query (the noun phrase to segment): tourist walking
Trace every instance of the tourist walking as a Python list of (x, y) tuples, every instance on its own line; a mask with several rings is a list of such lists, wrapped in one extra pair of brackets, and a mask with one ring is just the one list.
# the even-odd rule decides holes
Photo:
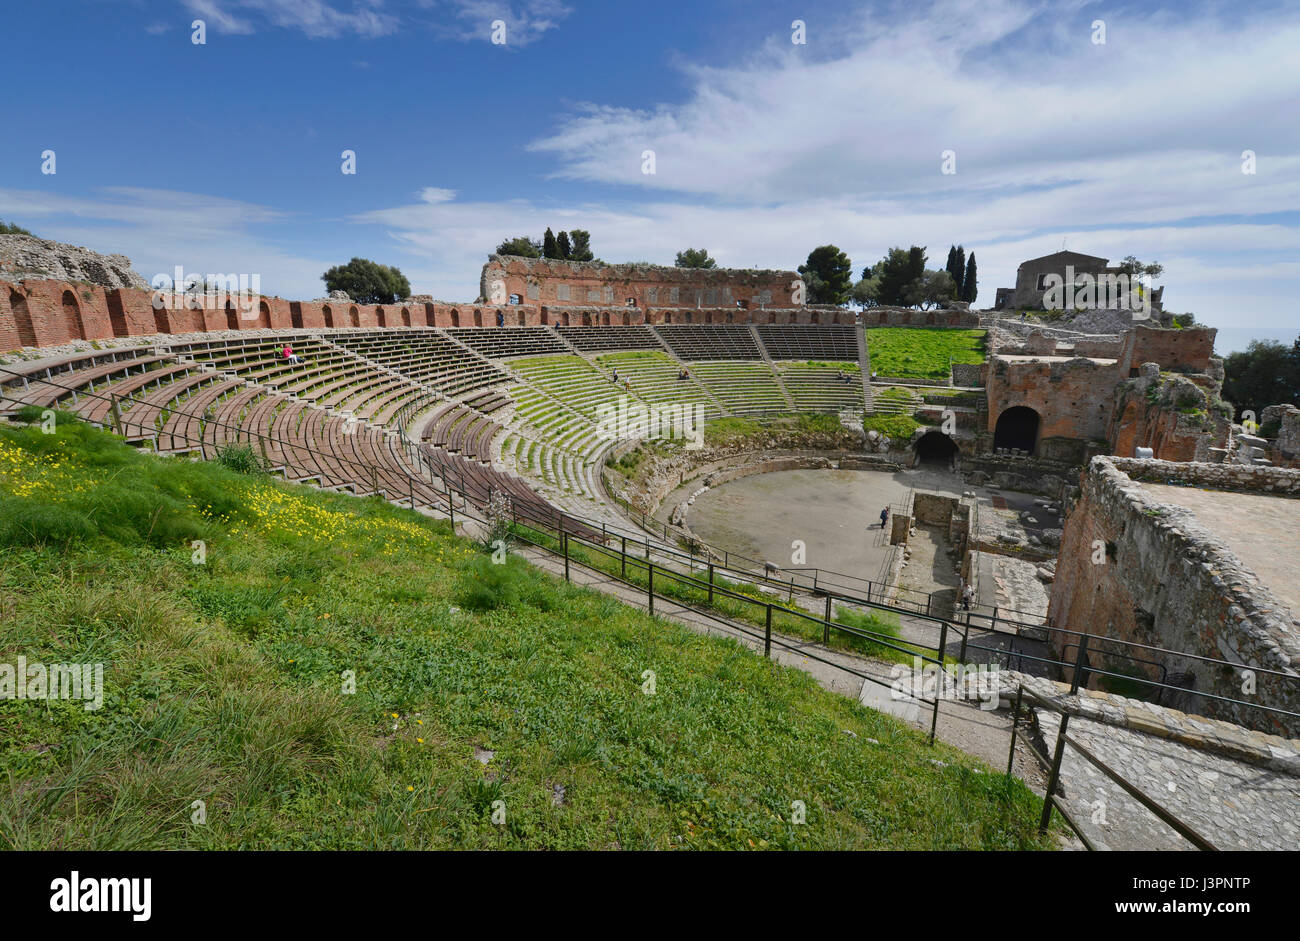
[(890, 509), (887, 507), (880, 512), (881, 529), (884, 530), (888, 521)]

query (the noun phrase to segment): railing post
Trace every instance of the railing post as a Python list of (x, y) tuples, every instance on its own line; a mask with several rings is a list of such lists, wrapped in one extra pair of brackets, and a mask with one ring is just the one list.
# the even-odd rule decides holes
[(1071, 695), (1076, 694), (1081, 684), (1081, 676), (1084, 671), (1084, 665), (1086, 662), (1086, 653), (1089, 635), (1080, 633), (1079, 648), (1074, 671), (1070, 692)]
[(1053, 805), (1054, 794), (1059, 778), (1060, 771), (1066, 740), (1066, 735), (1070, 714), (1063, 710), (1061, 714), (1061, 719), (1055, 751), (1044, 798), (1044, 804), (1039, 826), (1039, 834), (1045, 835), (1049, 827)]
[(823, 638), (823, 644), (829, 646), (832, 609), (832, 598), (828, 593), (825, 600), (825, 608)]
[(708, 602), (711, 606), (714, 601), (714, 565), (711, 560), (708, 565)]
[(1023, 684), (1018, 684), (1017, 693), (1012, 715), (1011, 740), (1006, 774), (1008, 778), (1012, 775), (1017, 733), (1017, 723), (1020, 712), (1023, 692)]
[(652, 562), (648, 562), (647, 568), (648, 576), (648, 605), (650, 617), (654, 617), (654, 612), (653, 565)]
[(561, 528), (561, 538), (564, 561), (564, 569), (566, 582), (570, 581), (570, 569), (568, 543), (568, 534)]
[(773, 606), (769, 602), (766, 609), (764, 655), (770, 659), (772, 627), (772, 620)]
[(621, 568), (620, 574), (622, 578), (626, 579), (627, 549), (627, 538), (625, 534), (621, 538), (621, 550), (620, 554)]
[(123, 434), (122, 429), (122, 419), (119, 399), (116, 394), (110, 392), (111, 411), (114, 430), (119, 436)]
[(408, 477), (408, 493), (411, 509), (415, 510), (415, 504), (413, 490), (413, 478)]

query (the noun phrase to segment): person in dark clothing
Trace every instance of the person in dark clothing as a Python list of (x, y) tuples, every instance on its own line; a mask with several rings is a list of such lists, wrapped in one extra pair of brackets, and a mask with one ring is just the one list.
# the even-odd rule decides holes
[(497, 311), (496, 316), (497, 326), (504, 326), (504, 315), (502, 311)]
[(889, 508), (887, 507), (880, 512), (881, 529), (883, 530), (888, 522), (889, 514)]

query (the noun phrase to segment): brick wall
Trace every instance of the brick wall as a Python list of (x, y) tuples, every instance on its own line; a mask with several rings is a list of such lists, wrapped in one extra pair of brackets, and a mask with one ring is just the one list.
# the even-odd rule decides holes
[[(1189, 511), (1157, 502), (1134, 481), (1173, 482), (1211, 489), (1300, 495), (1300, 470), (1213, 464), (1192, 464), (1097, 457), (1083, 475), (1080, 494), (1065, 522), (1048, 615), (1050, 625), (1068, 631), (1084, 626), (1091, 633), (1277, 670), (1294, 671), (1300, 666), (1300, 622), (1213, 533), (1200, 526)], [(1300, 733), (1300, 721), (1265, 717), (1259, 711), (1223, 704), (1189, 692), (1165, 696), (1165, 704), (1292, 737)], [(1241, 671), (1174, 656), (1162, 659), (1170, 672), (1192, 674), (1196, 689), (1243, 700)], [(1258, 678), (1259, 699), (1282, 708), (1300, 712), (1300, 685)], [(1092, 662), (1122, 673), (1135, 671), (1158, 681), (1159, 671), (1150, 665), (1099, 655)], [(1077, 641), (1077, 634), (1051, 634), (1056, 653)], [(1093, 562), (1098, 544), (1105, 561)]]

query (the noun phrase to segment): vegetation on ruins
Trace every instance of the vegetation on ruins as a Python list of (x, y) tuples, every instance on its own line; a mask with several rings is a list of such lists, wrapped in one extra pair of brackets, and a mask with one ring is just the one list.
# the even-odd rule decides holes
[(978, 364), (983, 362), (985, 331), (976, 329), (957, 330), (896, 327), (867, 328), (866, 335), (872, 368), (880, 377), (948, 380), (951, 374), (951, 364)]
[(892, 439), (903, 442), (908, 442), (921, 425), (913, 416), (905, 414), (871, 415), (867, 413), (863, 420), (864, 431), (875, 431)]
[(906, 250), (895, 245), (877, 264), (863, 268), (862, 279), (851, 288), (850, 299), (863, 307), (884, 306), (919, 307), (923, 309), (939, 305), (955, 299), (973, 301), (977, 288), (977, 277), (973, 252), (968, 263), (962, 246), (951, 246), (945, 268), (937, 271), (926, 269), (926, 247), (912, 246)]
[[(819, 687), (812, 676), (546, 575), (511, 554), (502, 566), (442, 522), (387, 504), (234, 473), (218, 464), (152, 456), (74, 420), (54, 432), (0, 427), (0, 646), (46, 663), (104, 662), (105, 699), (98, 711), (69, 700), (16, 701), (0, 712), (0, 846), (12, 849), (862, 848), (1031, 849), (1049, 845), (1035, 834), (1041, 803), (1025, 786), (893, 719)], [(806, 824), (791, 823), (792, 800), (807, 804)], [(190, 822), (196, 799), (206, 803), (206, 825)], [(658, 677), (654, 696), (642, 691), (647, 668)], [(505, 801), (505, 823), (492, 823), (495, 800)]]
[(495, 254), (525, 257), (589, 262), (597, 260), (590, 249), (590, 233), (584, 230), (561, 231), (556, 236), (548, 226), (540, 240), (534, 239), (527, 236), (519, 236), (502, 241), (496, 248)]
[(808, 303), (839, 305), (848, 302), (851, 283), (852, 264), (847, 255), (835, 246), (830, 244), (816, 247), (808, 256), (806, 263), (797, 268), (806, 285)]
[(1277, 404), (1288, 404), (1300, 406), (1300, 337), (1289, 346), (1276, 341), (1251, 341), (1246, 350), (1228, 354), (1224, 359), (1225, 379), (1222, 390), (1223, 397), (1237, 408), (1236, 418), (1240, 419), (1242, 411), (1252, 411), (1257, 422), (1265, 407)]
[(354, 257), (348, 264), (336, 266), (326, 271), (322, 276), (327, 291), (344, 291), (354, 301), (361, 304), (392, 304), (411, 295), (411, 289), (408, 279), (395, 267), (383, 265), (367, 259)]
[(30, 236), (34, 234), (26, 229), (14, 223), (7, 223), (0, 219), (0, 235), (10, 234), (25, 235)]
[(706, 249), (688, 248), (676, 254), (675, 266), (681, 268), (712, 269), (717, 267), (717, 261), (711, 257)]

